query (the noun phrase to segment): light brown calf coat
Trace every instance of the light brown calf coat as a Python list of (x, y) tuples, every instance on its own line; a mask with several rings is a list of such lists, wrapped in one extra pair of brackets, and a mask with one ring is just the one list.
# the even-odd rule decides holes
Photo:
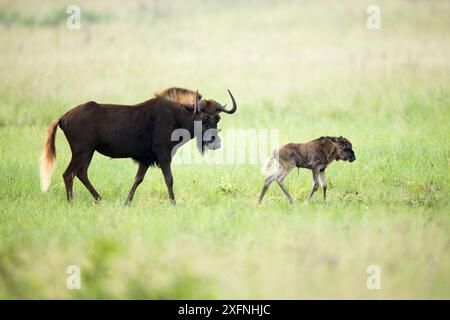
[(326, 202), (326, 192), (327, 186), (325, 176), (325, 170), (330, 163), (335, 160), (341, 160), (353, 162), (356, 158), (352, 148), (352, 144), (345, 137), (322, 137), (305, 143), (289, 143), (284, 145), (277, 149), (274, 149), (271, 155), (267, 160), (265, 167), (265, 171), (269, 170), (275, 160), (276, 164), (275, 172), (266, 179), (258, 200), (259, 205), (261, 203), (266, 192), (272, 182), (276, 181), (286, 196), (289, 202), (293, 204), (293, 200), (284, 183), (286, 177), (293, 168), (306, 168), (312, 170), (314, 184), (312, 190), (308, 199), (310, 199), (317, 190), (319, 186), (319, 179), (323, 192), (323, 198)]

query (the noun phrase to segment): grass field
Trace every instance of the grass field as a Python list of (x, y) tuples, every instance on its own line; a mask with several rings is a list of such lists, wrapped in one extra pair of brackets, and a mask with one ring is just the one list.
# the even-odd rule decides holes
[[(450, 59), (450, 1), (377, 1), (381, 9), (381, 30), (368, 30), (366, 25), (368, 1), (194, 1), (135, 1), (76, 1), (82, 10), (81, 30), (67, 30), (65, 10), (71, 1), (1, 1), (0, 12), (0, 298), (126, 298), (174, 299), (183, 298), (239, 298), (248, 299), (355, 298), (359, 299), (450, 298)], [(227, 88), (232, 90), (240, 107), (235, 115), (223, 116), (220, 127), (225, 131), (232, 129), (279, 129), (280, 143), (306, 141), (324, 135), (343, 135), (352, 141), (357, 158), (355, 163), (334, 162), (328, 170), (329, 202), (322, 204), (320, 190), (308, 205), (304, 201), (313, 183), (309, 171), (292, 172), (286, 183), (297, 203), (288, 205), (279, 187), (271, 186), (261, 207), (255, 204), (264, 178), (255, 164), (214, 165), (182, 164), (173, 166), (177, 206), (170, 206), (160, 169), (151, 169), (129, 208), (123, 205), (138, 166), (130, 160), (112, 160), (97, 154), (90, 168), (90, 179), (104, 199), (99, 205), (76, 179), (73, 204), (67, 204), (62, 174), (70, 158), (70, 149), (60, 129), (57, 134), (57, 167), (50, 190), (44, 194), (39, 191), (38, 161), (47, 125), (75, 105), (89, 100), (130, 104), (148, 100), (156, 90), (175, 85), (199, 90), (203, 95), (228, 103)], [(381, 290), (368, 290), (366, 269), (370, 264), (381, 267)], [(78, 265), (81, 270), (81, 290), (69, 290), (66, 285), (68, 265)]]

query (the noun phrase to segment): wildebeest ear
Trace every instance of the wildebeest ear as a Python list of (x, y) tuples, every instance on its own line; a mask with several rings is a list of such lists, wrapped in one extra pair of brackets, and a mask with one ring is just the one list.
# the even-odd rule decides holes
[(201, 100), (200, 102), (199, 100), (198, 109), (201, 113), (205, 108), (207, 106), (211, 103), (209, 100)]

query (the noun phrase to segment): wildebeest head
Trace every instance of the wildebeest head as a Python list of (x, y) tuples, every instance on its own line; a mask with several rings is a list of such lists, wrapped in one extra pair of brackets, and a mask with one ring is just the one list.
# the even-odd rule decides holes
[(339, 137), (333, 137), (333, 142), (338, 146), (339, 150), (338, 156), (336, 160), (350, 161), (351, 162), (355, 161), (356, 159), (354, 151), (353, 151), (351, 142), (347, 139), (341, 136)]
[(237, 105), (231, 92), (228, 90), (233, 105), (231, 109), (226, 109), (226, 105), (223, 105), (212, 99), (195, 99), (194, 110), (194, 120), (201, 122), (202, 130), (202, 137), (197, 137), (197, 143), (199, 148), (202, 152), (206, 149), (215, 150), (221, 148), (221, 142), (219, 134), (218, 124), (220, 120), (220, 113), (222, 112), (230, 114), (234, 113), (237, 109)]

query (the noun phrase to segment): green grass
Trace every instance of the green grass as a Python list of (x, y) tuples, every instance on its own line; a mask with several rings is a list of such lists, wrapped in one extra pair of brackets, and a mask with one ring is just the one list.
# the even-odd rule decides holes
[[(222, 4), (218, 1), (166, 4), (150, 1), (140, 5), (115, 1), (78, 3), (87, 17), (79, 31), (65, 29), (64, 13), (67, 5), (49, 1), (43, 5), (28, 1), (7, 3), (0, 10), (0, 298), (148, 298), (152, 299), (189, 298), (370, 298), (450, 298), (450, 127), (450, 27), (448, 23), (450, 4), (445, 1), (381, 1), (382, 30), (366, 30), (365, 1), (253, 2)], [(136, 103), (149, 98), (155, 90), (175, 85), (198, 89), (204, 96), (227, 102), (226, 87), (232, 90), (240, 106), (236, 115), (222, 116), (221, 129), (280, 129), (280, 142), (305, 141), (324, 135), (343, 135), (351, 140), (358, 160), (353, 163), (334, 162), (328, 170), (329, 202), (324, 206), (319, 192), (309, 204), (303, 203), (312, 185), (310, 171), (292, 172), (286, 183), (297, 203), (288, 205), (279, 187), (271, 186), (261, 207), (255, 204), (264, 179), (257, 165), (174, 165), (176, 207), (170, 205), (160, 169), (151, 169), (130, 207), (122, 206), (138, 166), (130, 160), (112, 160), (96, 154), (90, 168), (90, 178), (104, 200), (98, 205), (77, 179), (75, 184), (73, 204), (66, 203), (62, 174), (70, 158), (70, 149), (60, 129), (57, 134), (57, 168), (48, 194), (39, 191), (38, 162), (47, 125), (73, 106), (86, 101)], [(367, 290), (367, 266), (379, 265), (382, 273), (382, 290)], [(80, 265), (82, 278), (82, 290), (67, 290), (67, 266)]]

